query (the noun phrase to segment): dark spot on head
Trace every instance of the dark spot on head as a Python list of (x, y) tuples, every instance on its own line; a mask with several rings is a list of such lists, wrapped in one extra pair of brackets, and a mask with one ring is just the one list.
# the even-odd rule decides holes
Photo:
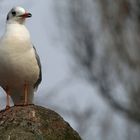
[(14, 11), (11, 12), (13, 16), (16, 16), (16, 12)]
[(7, 22), (9, 20), (12, 15), (13, 17), (16, 16), (17, 13), (16, 12), (14, 8), (8, 13), (6, 20), (7, 18)]
[(8, 13), (6, 20), (7, 18), (7, 22), (9, 19), (9, 15)]

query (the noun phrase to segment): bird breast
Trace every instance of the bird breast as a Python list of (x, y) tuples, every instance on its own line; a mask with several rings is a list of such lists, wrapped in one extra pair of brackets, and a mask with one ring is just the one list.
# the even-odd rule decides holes
[(19, 41), (19, 43), (16, 39), (14, 40), (13, 40), (10, 39), (3, 42), (1, 42), (0, 47), (0, 84), (2, 85), (9, 84), (12, 86), (17, 86), (23, 84), (24, 84), (25, 81), (32, 85), (37, 81), (39, 74), (39, 70), (35, 56), (34, 50), (31, 43), (27, 41)]

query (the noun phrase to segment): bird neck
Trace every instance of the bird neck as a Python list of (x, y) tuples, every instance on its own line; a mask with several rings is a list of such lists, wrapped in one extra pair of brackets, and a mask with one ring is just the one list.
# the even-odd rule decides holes
[(6, 26), (5, 36), (8, 37), (14, 37), (19, 38), (23, 40), (30, 40), (30, 36), (29, 32), (24, 24), (12, 23), (8, 24)]

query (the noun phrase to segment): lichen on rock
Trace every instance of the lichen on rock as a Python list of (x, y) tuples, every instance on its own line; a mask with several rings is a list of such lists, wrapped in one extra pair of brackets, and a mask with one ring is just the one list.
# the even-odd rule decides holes
[(70, 125), (65, 121), (63, 119), (60, 115), (53, 111), (49, 109), (47, 109), (43, 107), (32, 105), (28, 106), (16, 106), (9, 108), (11, 109), (1, 111), (0, 114), (0, 140), (81, 140), (81, 139), (78, 133), (72, 129)]

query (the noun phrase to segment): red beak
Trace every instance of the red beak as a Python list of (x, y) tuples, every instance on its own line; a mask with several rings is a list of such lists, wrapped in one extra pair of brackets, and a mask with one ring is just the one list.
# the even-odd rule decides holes
[(30, 13), (26, 13), (22, 15), (19, 16), (23, 18), (28, 18), (32, 17), (32, 14)]

